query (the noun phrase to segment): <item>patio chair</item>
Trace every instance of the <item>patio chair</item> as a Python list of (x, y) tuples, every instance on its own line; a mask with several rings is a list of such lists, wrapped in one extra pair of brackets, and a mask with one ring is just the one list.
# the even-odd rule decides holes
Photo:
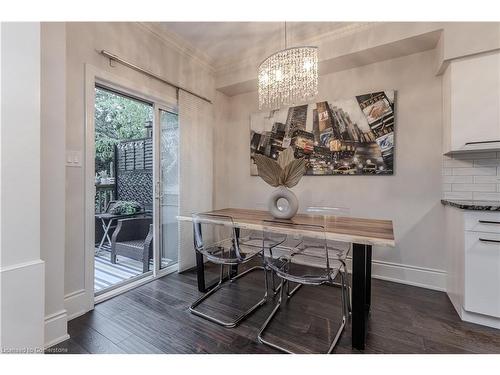
[(144, 217), (142, 218), (132, 218), (119, 220), (112, 237), (111, 252), (111, 263), (116, 264), (117, 254), (125, 257), (143, 262), (143, 272), (149, 272), (149, 262), (153, 255), (153, 231), (152, 218)]

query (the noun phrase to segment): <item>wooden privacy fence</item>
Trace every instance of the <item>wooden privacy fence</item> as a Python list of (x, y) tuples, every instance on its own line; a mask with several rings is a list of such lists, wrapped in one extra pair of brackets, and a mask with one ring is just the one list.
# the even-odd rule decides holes
[(151, 138), (146, 138), (120, 142), (115, 146), (114, 155), (114, 170), (115, 184), (96, 185), (96, 213), (102, 213), (106, 208), (109, 201), (116, 200), (137, 201), (147, 210), (152, 210), (153, 204), (153, 146)]

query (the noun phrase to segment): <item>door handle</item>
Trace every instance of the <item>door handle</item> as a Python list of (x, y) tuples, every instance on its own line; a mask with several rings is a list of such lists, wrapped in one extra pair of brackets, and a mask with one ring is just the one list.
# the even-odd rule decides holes
[(498, 221), (494, 221), (482, 220), (478, 220), (479, 223), (486, 224), (495, 224), (500, 225), (500, 222)]
[(160, 181), (157, 181), (156, 184), (156, 190), (155, 199), (159, 200), (161, 199), (160, 186)]
[(466, 142), (465, 145), (481, 144), (490, 143), (499, 143), (500, 141), (500, 140), (490, 140), (486, 141), (480, 141), (470, 142)]
[(500, 240), (493, 240), (489, 239), (479, 238), (479, 241), (483, 242), (496, 243), (500, 243)]

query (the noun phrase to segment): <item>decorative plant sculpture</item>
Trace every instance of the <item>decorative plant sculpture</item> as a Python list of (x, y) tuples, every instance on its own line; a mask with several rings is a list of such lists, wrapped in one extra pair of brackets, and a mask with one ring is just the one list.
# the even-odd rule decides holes
[[(268, 204), (268, 208), (270, 212), (275, 218), (286, 219), (292, 218), (298, 212), (298, 200), (295, 194), (289, 189), (298, 184), (298, 183), (306, 171), (306, 162), (304, 158), (294, 159), (294, 150), (290, 147), (280, 153), (277, 160), (258, 154), (254, 154), (254, 160), (258, 170), (258, 175), (267, 183), (271, 186), (278, 188), (271, 195)], [(287, 203), (282, 203), (283, 199)]]

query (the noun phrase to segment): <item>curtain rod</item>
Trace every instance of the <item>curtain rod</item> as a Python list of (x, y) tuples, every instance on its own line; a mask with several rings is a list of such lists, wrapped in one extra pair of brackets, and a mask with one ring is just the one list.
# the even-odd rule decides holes
[(179, 90), (183, 91), (199, 98), (211, 104), (212, 104), (212, 101), (208, 99), (189, 90), (179, 86), (165, 79), (146, 69), (142, 68), (119, 57), (105, 50), (101, 50), (100, 53), (110, 59), (118, 62), (125, 66), (145, 74), (160, 81), (169, 85)]

